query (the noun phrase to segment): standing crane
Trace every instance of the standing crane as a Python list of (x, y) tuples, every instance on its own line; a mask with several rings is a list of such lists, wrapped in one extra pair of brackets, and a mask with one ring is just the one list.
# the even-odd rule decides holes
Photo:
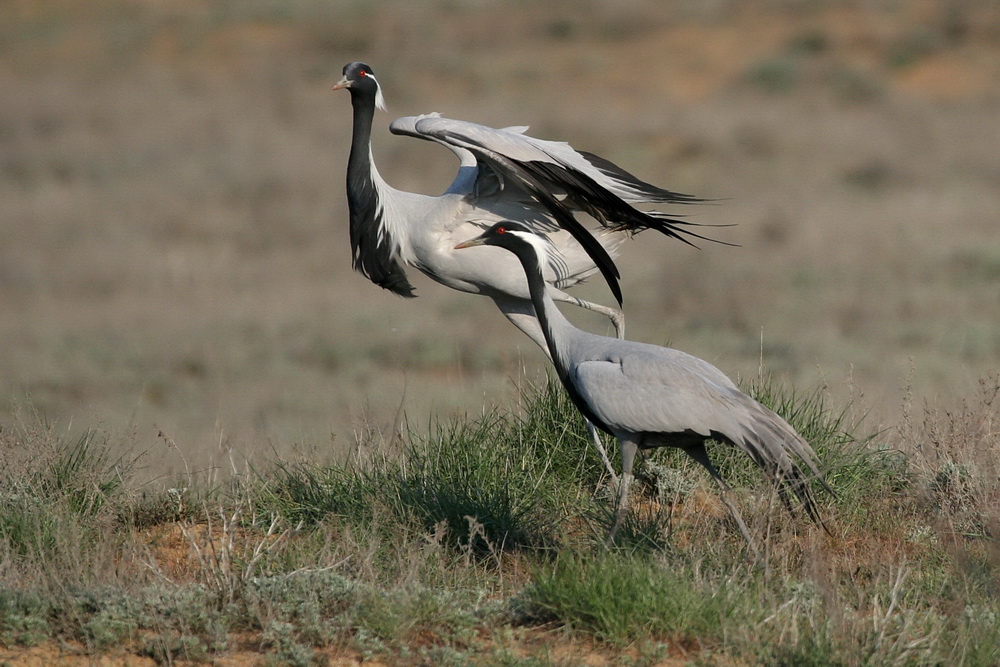
[[(547, 345), (534, 313), (524, 273), (512, 255), (484, 250), (456, 253), (453, 245), (501, 220), (514, 219), (548, 238), (553, 248), (542, 270), (554, 299), (609, 316), (619, 337), (625, 337), (622, 311), (578, 298), (563, 292), (600, 270), (618, 303), (622, 304), (618, 271), (612, 259), (626, 237), (648, 228), (691, 244), (690, 238), (706, 238), (684, 227), (692, 224), (656, 211), (642, 211), (633, 204), (689, 204), (703, 200), (650, 185), (600, 156), (575, 150), (566, 143), (541, 140), (525, 135), (526, 127), (496, 129), (433, 114), (399, 118), (390, 124), (390, 132), (440, 143), (458, 157), (460, 164), (455, 180), (440, 197), (396, 190), (385, 182), (374, 165), (371, 148), (371, 133), (375, 109), (385, 109), (383, 94), (371, 67), (358, 61), (345, 65), (342, 78), (332, 88), (350, 91), (353, 110), (353, 133), (347, 171), (347, 189), (354, 268), (376, 284), (406, 298), (416, 296), (404, 268), (416, 268), (437, 282), (456, 290), (489, 296), (509, 320), (545, 351)], [(594, 429), (589, 427), (599, 452), (613, 480), (616, 476)], [(575, 212), (587, 213), (594, 221), (589, 228), (576, 219)]]
[(552, 242), (518, 221), (498, 222), (478, 236), (454, 246), (459, 249), (493, 245), (508, 250), (521, 262), (535, 312), (557, 374), (575, 405), (590, 423), (619, 439), (622, 468), (617, 504), (608, 540), (614, 539), (626, 514), (633, 464), (637, 451), (667, 446), (680, 448), (707, 470), (720, 486), (722, 498), (752, 549), (754, 544), (737, 508), (728, 498), (729, 488), (709, 458), (705, 443), (711, 439), (735, 446), (747, 454), (773, 481), (790, 510), (786, 491), (790, 489), (816, 524), (823, 525), (806, 476), (792, 457), (803, 461), (811, 475), (833, 494), (819, 472), (816, 455), (808, 443), (782, 418), (738, 389), (724, 373), (704, 360), (674, 349), (592, 334), (574, 327), (559, 311), (542, 273), (554, 248)]

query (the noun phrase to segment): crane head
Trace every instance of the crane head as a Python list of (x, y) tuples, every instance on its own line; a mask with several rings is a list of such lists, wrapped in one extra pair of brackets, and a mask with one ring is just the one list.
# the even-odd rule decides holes
[(370, 66), (361, 62), (351, 62), (344, 66), (342, 78), (332, 86), (332, 90), (347, 89), (353, 94), (373, 96), (377, 108), (385, 112), (386, 107), (381, 88)]
[(501, 221), (491, 226), (478, 236), (458, 244), (453, 248), (458, 249), (484, 245), (498, 246), (515, 252), (519, 249), (531, 248), (543, 265), (548, 253), (548, 239), (531, 230), (527, 225), (514, 221)]

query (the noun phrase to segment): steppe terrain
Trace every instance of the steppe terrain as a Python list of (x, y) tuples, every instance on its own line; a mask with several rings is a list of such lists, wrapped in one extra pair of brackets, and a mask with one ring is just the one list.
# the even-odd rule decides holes
[[(517, 412), (525, 385), (545, 377), (544, 357), (484, 299), (451, 291), (411, 271), (420, 298), (402, 301), (351, 271), (344, 182), (351, 123), (349, 95), (329, 90), (346, 62), (363, 59), (376, 70), (390, 109), (376, 118), (374, 152), (381, 174), (397, 188), (435, 194), (447, 187), (456, 165), (447, 150), (387, 133), (391, 118), (430, 111), (496, 126), (529, 125), (533, 134), (603, 155), (652, 183), (715, 201), (677, 210), (727, 244), (700, 243), (697, 249), (646, 232), (625, 245), (620, 261), (629, 337), (674, 346), (704, 358), (745, 382), (761, 376), (865, 419), (865, 429), (912, 443), (922, 414), (962, 414), (1000, 369), (1000, 6), (988, 0), (700, 2), (435, 0), (431, 2), (276, 0), (14, 0), (0, 4), (0, 428), (15, 449), (37, 421), (52, 438), (70, 440), (104, 433), (116, 455), (141, 455), (132, 479), (143, 492), (198, 474), (217, 482), (232, 471), (307, 454), (328, 463), (444, 419), (487, 416), (497, 406)], [(0, 655), (9, 664), (46, 664), (51, 642), (30, 651)], [(192, 541), (171, 523), (157, 539), (182, 551)], [(571, 645), (598, 660), (610, 654), (588, 636)], [(596, 279), (577, 293), (608, 304), (608, 290)], [(609, 333), (605, 319), (576, 313), (580, 326)]]
[[(401, 415), (422, 424), (429, 414), (475, 413), (516, 396), (513, 379), (542, 370), (541, 354), (504, 323), (489, 301), (451, 292), (416, 275), (420, 298), (409, 303), (381, 291), (350, 270), (343, 178), (350, 135), (349, 98), (329, 90), (346, 61), (363, 58), (376, 69), (391, 110), (377, 119), (374, 154), (384, 176), (397, 187), (432, 193), (444, 190), (456, 165), (445, 150), (387, 134), (392, 117), (432, 110), (493, 125), (529, 124), (534, 133), (604, 155), (654, 183), (720, 201), (680, 212), (701, 223), (733, 226), (712, 231), (737, 248), (704, 243), (699, 251), (647, 235), (626, 246), (621, 260), (630, 337), (673, 345), (709, 359), (734, 376), (754, 376), (760, 363), (800, 388), (828, 384), (838, 397), (859, 391), (888, 424), (898, 415), (903, 386), (934, 400), (960, 396), (1000, 360), (1000, 159), (996, 150), (1000, 64), (996, 6), (989, 2), (843, 3), (589, 3), (585, 13), (574, 3), (321, 3), (299, 2), (12, 2), (3, 11), (0, 203), (0, 387), (6, 405), (28, 401), (51, 419), (72, 428), (134, 426), (150, 444), (161, 429), (192, 457), (223, 446), (258, 448), (268, 442), (349, 442), (360, 428), (391, 428)], [(611, 298), (597, 283), (582, 292), (606, 302)], [(597, 319), (580, 323), (607, 332)]]

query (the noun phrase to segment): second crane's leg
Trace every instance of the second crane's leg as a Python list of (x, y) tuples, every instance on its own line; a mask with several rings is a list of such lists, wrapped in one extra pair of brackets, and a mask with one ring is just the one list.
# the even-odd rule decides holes
[(628, 511), (629, 492), (632, 480), (632, 470), (638, 447), (637, 443), (631, 439), (620, 438), (619, 443), (622, 460), (622, 474), (619, 480), (619, 491), (612, 525), (606, 540), (609, 545), (613, 542), (623, 523)]
[[(504, 296), (497, 296), (492, 299), (508, 320), (523, 332), (533, 341), (549, 356), (549, 350), (542, 331), (535, 314), (534, 309), (530, 301)], [(592, 441), (604, 466), (608, 473), (613, 485), (618, 482), (618, 476), (613, 467), (602, 443), (599, 432), (589, 420), (585, 420)], [(602, 312), (607, 311), (617, 313), (617, 318), (609, 315), (614, 323), (620, 338), (623, 333), (624, 320), (621, 312), (601, 306), (595, 306)], [(595, 304), (574, 298), (569, 296), (569, 302), (594, 311)]]
[(618, 484), (619, 479), (608, 456), (601, 440), (600, 433), (593, 423), (585, 419), (586, 426), (597, 451), (610, 477), (612, 489)]
[(736, 523), (741, 533), (745, 539), (756, 563), (762, 563), (760, 553), (738, 509), (731, 499), (731, 489), (725, 482), (709, 458), (704, 443), (683, 449), (690, 456), (708, 470), (720, 489), (720, 496)]

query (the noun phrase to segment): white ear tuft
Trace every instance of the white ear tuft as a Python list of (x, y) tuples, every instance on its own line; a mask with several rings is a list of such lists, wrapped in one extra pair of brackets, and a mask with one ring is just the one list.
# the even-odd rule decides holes
[(381, 87), (376, 78), (372, 74), (368, 74), (367, 77), (374, 81), (376, 85), (376, 95), (375, 100), (376, 108), (382, 111), (387, 111), (387, 109)]
[(550, 247), (550, 240), (545, 236), (529, 232), (517, 231), (513, 231), (508, 233), (515, 235), (529, 243), (534, 249), (538, 258), (540, 263), (544, 266), (549, 259)]

